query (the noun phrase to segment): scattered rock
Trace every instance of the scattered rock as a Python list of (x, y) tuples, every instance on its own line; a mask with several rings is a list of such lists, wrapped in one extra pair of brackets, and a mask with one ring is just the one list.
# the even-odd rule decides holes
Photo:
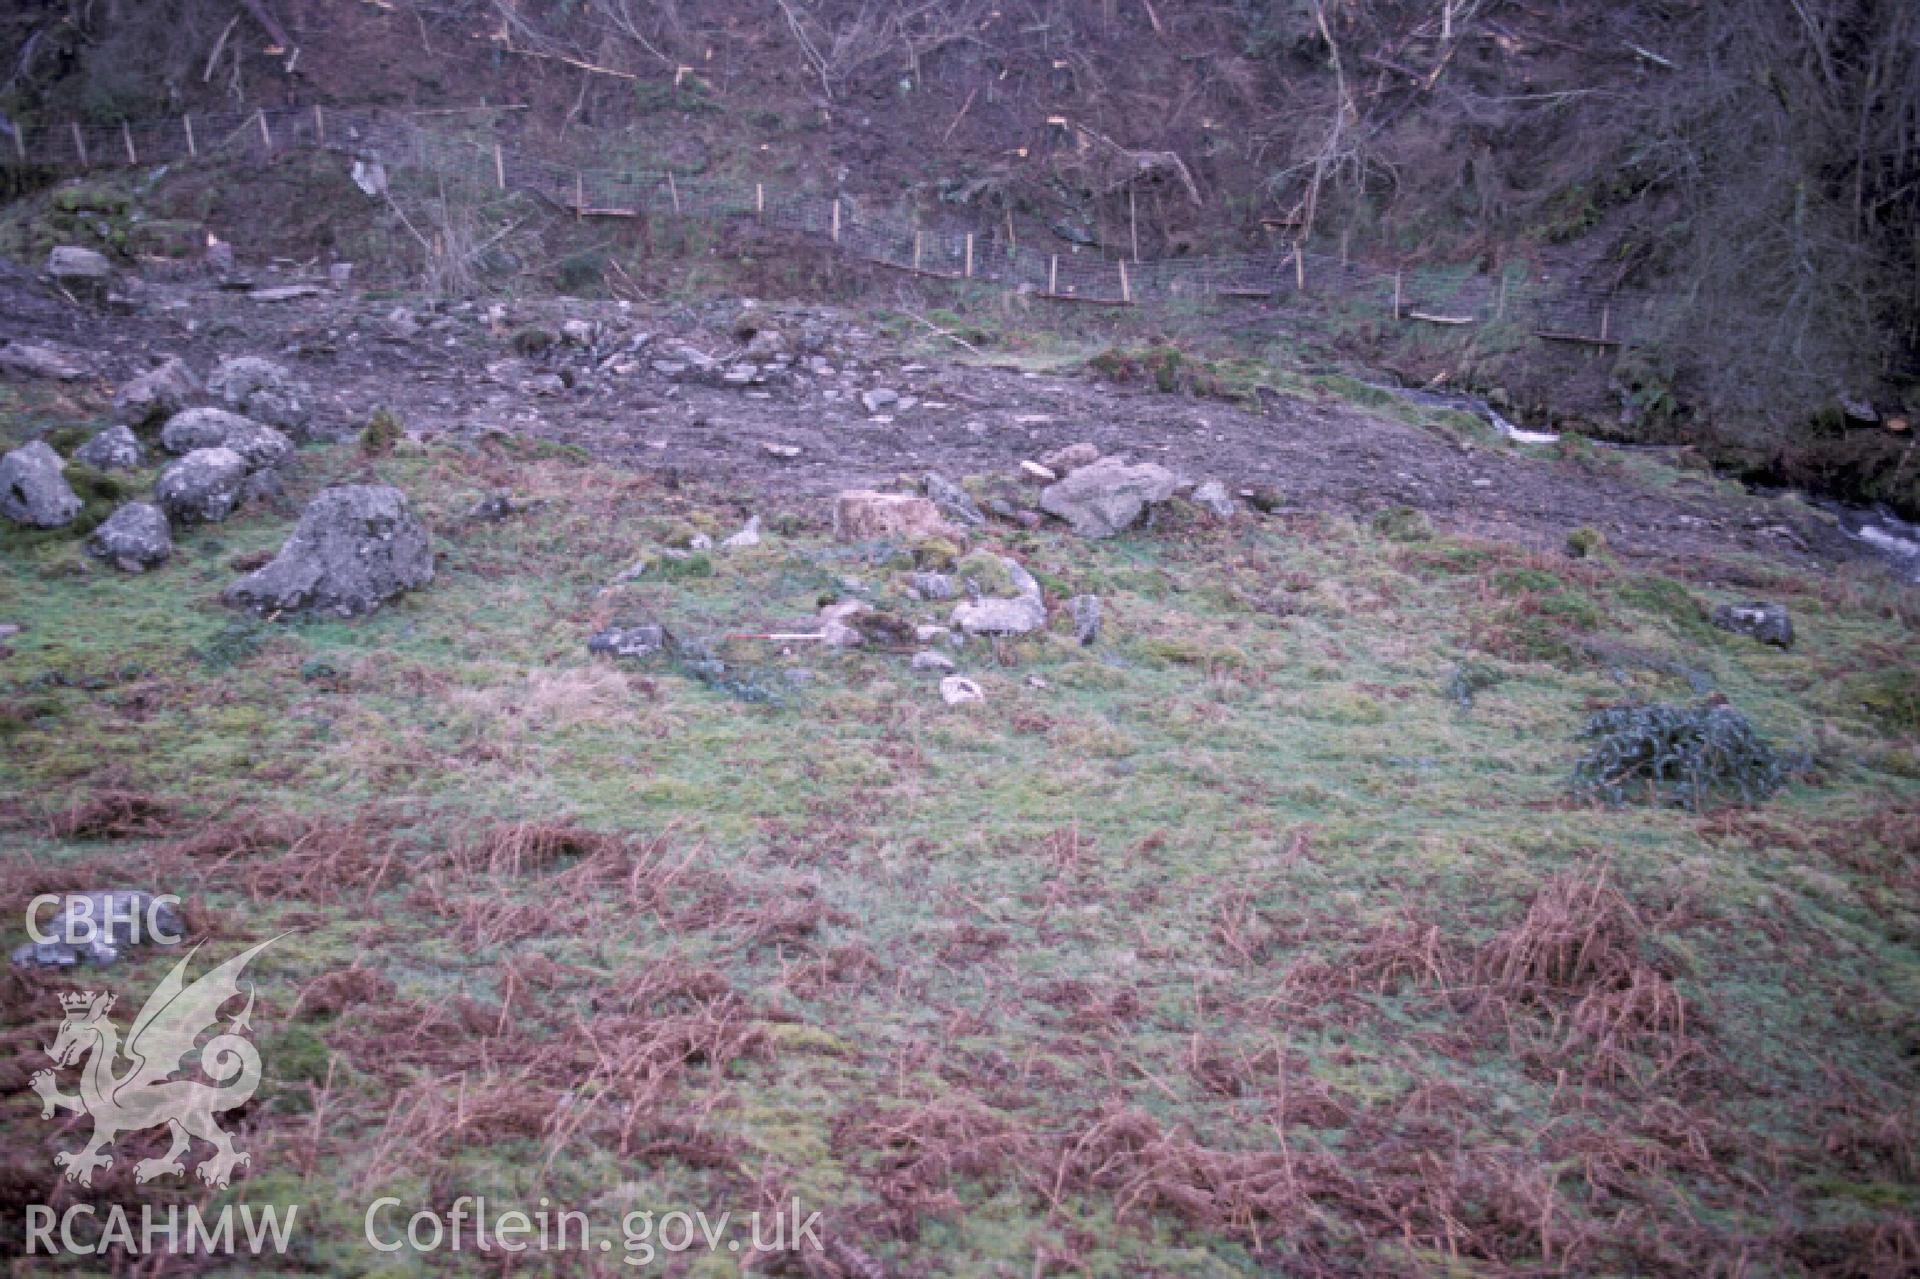
[(927, 472), (922, 479), (921, 486), (926, 495), (946, 518), (962, 526), (977, 527), (986, 524), (986, 519), (970, 495), (962, 487), (936, 472)]
[(720, 543), (721, 549), (730, 551), (744, 549), (756, 546), (761, 543), (761, 519), (757, 514), (750, 517), (745, 526), (735, 533), (726, 538)]
[(239, 357), (222, 361), (208, 378), (207, 391), (223, 402), (229, 409), (286, 432), (296, 440), (304, 441), (311, 438), (311, 408), (313, 393), (306, 384), (296, 379), (282, 365), (257, 357)]
[(123, 571), (135, 573), (143, 572), (165, 562), (173, 552), (170, 527), (165, 513), (155, 504), (135, 502), (121, 506), (89, 536), (85, 544), (86, 552)]
[(1085, 594), (1072, 597), (1067, 602), (1066, 608), (1073, 625), (1077, 641), (1083, 646), (1091, 646), (1098, 641), (1102, 620), (1102, 603), (1097, 595)]
[(20, 967), (69, 968), (83, 962), (104, 966), (113, 963), (127, 947), (163, 939), (178, 940), (185, 936), (184, 920), (172, 904), (141, 891), (115, 890), (65, 894), (58, 913), (38, 919), (41, 934), (54, 936), (54, 942), (26, 942), (11, 953), (12, 962)]
[(350, 485), (324, 489), (303, 512), (294, 532), (271, 563), (230, 586), (222, 598), (261, 613), (308, 610), (351, 616), (366, 613), (404, 591), (430, 583), (435, 572), (428, 533), (413, 515), (403, 492), (390, 486)]
[(145, 465), (146, 453), (144, 446), (127, 426), (114, 425), (102, 429), (73, 453), (73, 461), (96, 470), (137, 469)]
[(876, 414), (888, 407), (897, 404), (900, 398), (899, 393), (891, 388), (879, 387), (861, 393), (861, 402), (868, 414)]
[(1286, 503), (1285, 496), (1278, 489), (1268, 486), (1261, 486), (1247, 491), (1246, 496), (1249, 503), (1255, 510), (1263, 514), (1274, 514), (1284, 510)]
[(200, 449), (227, 448), (240, 455), (251, 468), (274, 467), (285, 461), (293, 452), (293, 442), (278, 430), (238, 414), (217, 408), (201, 407), (186, 410), (171, 417), (161, 430), (161, 443), (170, 453), (183, 454)]
[(1789, 649), (1794, 643), (1794, 630), (1788, 610), (1782, 604), (1755, 601), (1743, 604), (1720, 605), (1711, 611), (1710, 623), (1721, 630), (1750, 636), (1762, 643)]
[(777, 329), (761, 328), (752, 335), (746, 346), (745, 355), (748, 359), (763, 362), (785, 353), (786, 343), (783, 336)]
[(1037, 582), (1021, 565), (1005, 557), (993, 556), (1003, 566), (1012, 586), (1011, 596), (991, 596), (967, 601), (956, 606), (951, 619), (953, 625), (967, 634), (1023, 635), (1044, 627), (1047, 615), (1043, 597)]
[(224, 521), (238, 505), (242, 487), (249, 470), (246, 460), (238, 453), (226, 446), (193, 450), (167, 466), (155, 486), (155, 500), (171, 518), (188, 523)]
[(1019, 467), (1021, 478), (1028, 482), (1041, 485), (1052, 484), (1059, 479), (1058, 473), (1039, 463), (1027, 460), (1021, 462)]
[(5, 454), (0, 460), (0, 514), (18, 524), (40, 528), (59, 528), (71, 523), (83, 505), (64, 477), (64, 464), (58, 453), (44, 441), (36, 441)]
[(912, 669), (918, 671), (932, 671), (944, 673), (951, 673), (957, 669), (954, 661), (945, 655), (931, 650), (924, 650), (914, 654), (910, 664)]
[(592, 347), (597, 340), (599, 327), (595, 322), (585, 319), (572, 319), (561, 323), (560, 330), (561, 338), (569, 344), (581, 347)]
[(1190, 500), (1197, 506), (1223, 521), (1231, 520), (1237, 511), (1232, 498), (1223, 484), (1216, 480), (1206, 482), (1198, 486), (1190, 496)]
[(642, 658), (657, 652), (665, 645), (666, 637), (663, 627), (650, 625), (609, 628), (590, 637), (587, 644), (589, 652), (623, 658)]
[(131, 427), (140, 427), (180, 412), (202, 388), (183, 360), (172, 358), (136, 377), (120, 388), (113, 400), (113, 420)]
[(762, 444), (763, 450), (772, 457), (784, 460), (790, 460), (799, 456), (802, 450), (797, 446), (767, 442)]
[(885, 538), (908, 539), (945, 535), (951, 532), (935, 503), (923, 497), (866, 490), (850, 490), (839, 493), (834, 500), (833, 524), (836, 537), (844, 541), (863, 541)]
[(1116, 458), (1105, 458), (1075, 470), (1066, 478), (1044, 489), (1039, 502), (1042, 510), (1067, 522), (1076, 534), (1091, 539), (1104, 539), (1115, 535), (1136, 523), (1148, 505), (1167, 501), (1179, 487), (1178, 478), (1166, 468), (1152, 463), (1127, 464)]
[(44, 347), (17, 342), (10, 342), (0, 348), (0, 372), (16, 378), (72, 381), (85, 377), (86, 370), (80, 363), (60, 352)]
[(949, 675), (941, 680), (940, 691), (943, 700), (948, 706), (984, 701), (984, 691), (975, 681), (956, 675)]
[(1045, 454), (1039, 460), (1040, 465), (1060, 476), (1064, 476), (1098, 461), (1101, 455), (1097, 447), (1090, 442), (1079, 442)]

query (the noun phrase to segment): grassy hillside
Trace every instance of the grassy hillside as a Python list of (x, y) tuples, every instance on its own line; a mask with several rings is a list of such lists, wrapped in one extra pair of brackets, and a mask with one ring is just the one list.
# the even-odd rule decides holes
[[(1920, 863), (1912, 613), (1868, 579), (1788, 577), (1760, 562), (1702, 565), (1692, 580), (1431, 534), (1420, 521), (1248, 516), (1220, 526), (1187, 509), (1110, 544), (998, 528), (980, 540), (1029, 566), (1053, 603), (1089, 591), (1106, 601), (1103, 638), (1083, 649), (1067, 627), (952, 654), (987, 700), (951, 708), (892, 645), (837, 653), (750, 637), (803, 628), (824, 599), (856, 597), (913, 621), (943, 614), (904, 595), (913, 548), (835, 543), (817, 507), (769, 508), (759, 548), (666, 558), (661, 548), (738, 526), (740, 498), (589, 465), (567, 451), (500, 438), (364, 457), (353, 444), (302, 450), (296, 498), (334, 479), (373, 476), (402, 487), (436, 535), (436, 581), (362, 622), (253, 620), (220, 607), (218, 590), (288, 533), (288, 517), (257, 514), (183, 534), (171, 565), (128, 579), (83, 558), (72, 535), (0, 534), (0, 740), (0, 907), (50, 888), (131, 884), (184, 895), (194, 933), (223, 945), (290, 933), (255, 965), (268, 1082), (240, 1125), (255, 1164), (225, 1199), (306, 1204), (294, 1266), (339, 1274), (485, 1269), (482, 1257), (377, 1257), (360, 1242), (362, 1206), (382, 1194), (444, 1208), (448, 1188), (530, 1210), (542, 1196), (609, 1220), (636, 1206), (747, 1210), (794, 1196), (824, 1218), (828, 1253), (785, 1272), (999, 1274), (1711, 1272), (1895, 1274), (1915, 1259)], [(1591, 804), (1568, 791), (1588, 715), (1625, 699), (1689, 704), (1722, 697), (1789, 758), (1785, 789), (1756, 808)], [(7, 1204), (46, 1200), (78, 1125), (42, 1123), (25, 1084), (70, 978), (5, 976)], [(1700, 610), (1760, 590), (1800, 617), (1800, 644), (1783, 652), (1707, 627)], [(586, 655), (595, 629), (653, 618), (685, 641), (681, 655), (622, 664)], [(60, 403), (9, 392), (1, 419), (9, 444), (64, 418)], [(171, 958), (141, 957), (91, 977), (137, 1003)], [(618, 1255), (522, 1259), (536, 1271), (626, 1273)], [(468, 518), (475, 500), (503, 486), (531, 508), (501, 523)], [(93, 1198), (132, 1200), (133, 1139)], [(736, 1272), (724, 1257), (687, 1259), (690, 1273)]]

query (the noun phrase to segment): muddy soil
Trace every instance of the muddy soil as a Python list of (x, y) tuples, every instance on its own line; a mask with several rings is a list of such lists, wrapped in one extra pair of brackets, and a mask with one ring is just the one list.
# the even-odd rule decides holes
[[(1560, 462), (1366, 412), (1336, 398), (1265, 397), (1258, 409), (1119, 386), (1088, 373), (1043, 374), (985, 365), (955, 344), (948, 359), (880, 332), (868, 318), (842, 309), (716, 301), (674, 308), (563, 299), (437, 304), (350, 289), (273, 302), (202, 279), (148, 281), (137, 303), (116, 313), (69, 301), (16, 271), (0, 275), (0, 338), (53, 345), (84, 356), (96, 371), (95, 397), (165, 355), (183, 355), (203, 374), (218, 357), (248, 354), (280, 359), (317, 389), (322, 418), (340, 432), (356, 430), (379, 405), (396, 411), (412, 433), (477, 437), (495, 430), (574, 444), (611, 463), (733, 486), (745, 505), (786, 506), (825, 493), (934, 469), (953, 475), (1010, 471), (1024, 460), (1080, 440), (1242, 489), (1275, 489), (1291, 509), (1364, 515), (1395, 505), (1418, 507), (1444, 528), (1555, 551), (1578, 526), (1600, 529), (1615, 552), (1633, 558), (1690, 561), (1744, 550), (1808, 567), (1860, 557), (1830, 517), (1797, 502), (1740, 494), (1706, 475), (1680, 475), (1658, 488), (1614, 465)], [(882, 387), (900, 398), (870, 411), (862, 394)], [(748, 354), (749, 331), (758, 325), (780, 333)], [(286, 285), (287, 277), (262, 275), (256, 286)]]

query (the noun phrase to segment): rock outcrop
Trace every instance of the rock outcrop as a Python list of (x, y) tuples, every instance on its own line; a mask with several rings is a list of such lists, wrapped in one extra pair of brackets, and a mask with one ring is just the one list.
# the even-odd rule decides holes
[(1076, 534), (1093, 540), (1111, 537), (1135, 524), (1150, 505), (1168, 501), (1179, 487), (1179, 478), (1166, 468), (1152, 463), (1127, 464), (1116, 458), (1104, 458), (1078, 469), (1041, 492), (1040, 509), (1067, 522)]

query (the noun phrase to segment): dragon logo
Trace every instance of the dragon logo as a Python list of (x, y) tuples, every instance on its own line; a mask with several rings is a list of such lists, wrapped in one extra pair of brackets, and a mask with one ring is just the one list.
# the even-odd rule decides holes
[[(42, 1100), (42, 1118), (51, 1118), (58, 1108), (93, 1117), (92, 1139), (80, 1151), (56, 1153), (54, 1160), (68, 1180), (91, 1187), (94, 1170), (112, 1166), (112, 1156), (105, 1152), (118, 1134), (165, 1125), (171, 1130), (171, 1146), (164, 1156), (139, 1161), (134, 1170), (137, 1183), (186, 1172), (181, 1160), (193, 1137), (213, 1144), (215, 1153), (198, 1164), (198, 1175), (209, 1187), (227, 1187), (236, 1166), (251, 1162), (213, 1118), (250, 1100), (261, 1079), (261, 1059), (255, 1045), (240, 1032), (250, 1029), (254, 990), (246, 988), (246, 1006), (198, 1050), (198, 1067), (212, 1083), (175, 1078), (203, 1032), (215, 1028), (222, 1005), (240, 994), (241, 971), (277, 937), (234, 956), (188, 985), (184, 974), (197, 946), (181, 959), (145, 1002), (122, 1047), (119, 1030), (108, 1017), (115, 996), (88, 991), (61, 995), (66, 1016), (47, 1055), (61, 1068), (82, 1063), (78, 1097), (59, 1093), (52, 1069), (34, 1073), (29, 1084)], [(127, 1068), (115, 1073), (122, 1056)]]

